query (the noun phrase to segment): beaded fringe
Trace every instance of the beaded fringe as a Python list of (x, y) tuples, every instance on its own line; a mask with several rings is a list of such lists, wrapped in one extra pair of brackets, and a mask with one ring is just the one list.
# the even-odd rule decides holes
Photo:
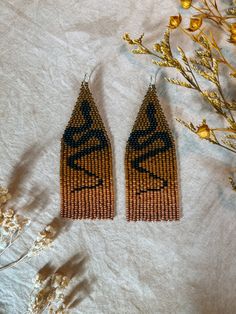
[(65, 218), (80, 219), (113, 219), (114, 215), (114, 198), (112, 172), (112, 158), (111, 145), (104, 126), (88, 86), (88, 82), (83, 82), (81, 86), (80, 93), (71, 117), (63, 136), (61, 143), (60, 183), (61, 189), (61, 216)]
[(179, 220), (179, 200), (177, 174), (177, 170), (176, 153), (174, 140), (161, 107), (157, 98), (155, 86), (151, 85), (148, 90), (141, 107), (128, 141), (126, 149), (125, 163), (126, 181), (126, 201), (127, 205), (126, 212), (127, 220), (132, 221), (145, 220), (143, 221)]

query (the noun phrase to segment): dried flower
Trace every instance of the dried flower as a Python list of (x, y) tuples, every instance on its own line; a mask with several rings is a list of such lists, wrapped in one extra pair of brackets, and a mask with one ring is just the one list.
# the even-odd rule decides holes
[(6, 203), (11, 197), (9, 193), (7, 188), (0, 187), (0, 196), (1, 200), (0, 205), (0, 245), (2, 249), (1, 253), (0, 251), (0, 255), (1, 255), (20, 237), (26, 226), (30, 223), (29, 219), (15, 213), (14, 209), (12, 208), (7, 209), (2, 207), (7, 205), (6, 204)]
[(123, 36), (123, 39), (128, 43), (131, 45), (134, 45), (135, 44), (133, 40), (131, 39), (129, 34), (127, 33), (126, 32)]
[(54, 237), (56, 233), (55, 229), (50, 225), (47, 225), (44, 230), (39, 233), (37, 238), (35, 241), (27, 254), (28, 257), (34, 256), (38, 254), (41, 251), (50, 246), (53, 241)]
[(234, 8), (230, 8), (226, 10), (227, 14), (231, 15), (235, 15), (236, 17), (236, 7), (232, 7)]
[(62, 287), (65, 288), (69, 283), (69, 278), (66, 276), (62, 276), (64, 275), (58, 274), (56, 272), (52, 278), (52, 286), (56, 288), (58, 287)]
[(47, 225), (49, 226), (46, 226), (44, 230), (39, 233), (39, 238), (53, 238), (55, 235), (55, 230), (51, 225)]
[(142, 41), (144, 34), (142, 34), (139, 38), (133, 39), (131, 39), (129, 34), (127, 33), (126, 32), (123, 36), (123, 39), (126, 41), (131, 45), (142, 45)]
[(43, 275), (40, 273), (39, 272), (33, 280), (33, 282), (35, 285), (36, 283), (38, 287), (39, 284), (39, 286), (43, 283), (44, 279)]
[(236, 44), (236, 23), (234, 23), (230, 25), (230, 37), (229, 42), (234, 43), (232, 44)]
[(192, 1), (193, 0), (182, 0), (180, 1), (181, 3), (182, 8), (187, 9), (189, 9), (191, 7)]
[(37, 314), (41, 313), (47, 309), (49, 313), (54, 314), (63, 314), (67, 313), (67, 306), (65, 303), (65, 292), (71, 281), (71, 278), (68, 277), (59, 273), (55, 273), (51, 275), (47, 278), (45, 278), (38, 272), (34, 281), (34, 286), (31, 295), (30, 303), (28, 309), (28, 314)]
[(11, 197), (10, 193), (9, 193), (7, 188), (0, 186), (0, 206), (1, 206), (7, 202)]
[(231, 34), (236, 35), (236, 23), (232, 23), (230, 26), (230, 30)]
[[(210, 30), (206, 33), (201, 27), (203, 22), (209, 20), (217, 24), (219, 31), (223, 30), (229, 34), (229, 41), (236, 45), (236, 22), (231, 20), (236, 18), (234, 14), (235, 8), (225, 11), (227, 15), (220, 11), (216, 0), (212, 1), (208, 0), (201, 1), (199, 8), (196, 1), (196, 5), (192, 6), (192, 1), (181, 1), (181, 6), (187, 9), (191, 7), (197, 13), (190, 18), (190, 25), (187, 30), (181, 27), (178, 28), (193, 41), (197, 46), (194, 52), (194, 56), (188, 57), (180, 47), (177, 47), (180, 56), (175, 56), (173, 52), (170, 40), (170, 30), (178, 27), (181, 22), (179, 17), (175, 16), (170, 17), (168, 30), (164, 34), (163, 39), (153, 45), (153, 51), (149, 50), (143, 43), (143, 35), (140, 43), (136, 44), (134, 39), (132, 43), (142, 49), (152, 57), (152, 62), (159, 66), (173, 68), (181, 75), (182, 79), (176, 78), (167, 78), (166, 80), (171, 83), (183, 87), (192, 89), (199, 93), (209, 105), (220, 117), (224, 119), (227, 126), (223, 127), (209, 128), (204, 119), (200, 126), (196, 127), (191, 123), (184, 122), (183, 120), (178, 119), (178, 121), (199, 137), (230, 151), (236, 154), (236, 134), (235, 100), (228, 99), (221, 83), (219, 67), (223, 65), (230, 69), (229, 75), (233, 78), (236, 78), (236, 67), (226, 58)], [(220, 137), (219, 134), (224, 135), (222, 134), (226, 133), (225, 137)]]
[(54, 239), (54, 237), (56, 233), (54, 228), (50, 225), (47, 225), (44, 230), (39, 233), (36, 239), (28, 251), (22, 255), (19, 259), (15, 260), (15, 261), (0, 267), (0, 271), (5, 269), (10, 268), (16, 265), (20, 262), (26, 259), (28, 259), (39, 254), (42, 250), (44, 250), (49, 247), (52, 243)]
[(195, 32), (195, 31), (199, 30), (202, 25), (202, 17), (200, 16), (196, 17), (191, 17), (190, 22), (189, 28), (187, 30), (191, 32)]
[(129, 34), (127, 33), (125, 33), (123, 37), (123, 39), (129, 43), (131, 45), (135, 45), (138, 47), (134, 49), (133, 48), (132, 53), (137, 54), (149, 54), (150, 52), (149, 50), (142, 45), (142, 41), (144, 34), (142, 34), (139, 38), (133, 39), (131, 39)]
[(202, 139), (209, 139), (211, 135), (211, 131), (207, 124), (206, 125), (206, 120), (203, 120), (201, 125), (198, 126), (196, 132), (197, 135)]
[(171, 16), (169, 20), (169, 25), (167, 26), (171, 29), (175, 29), (180, 25), (182, 20), (182, 16), (180, 14), (177, 16)]

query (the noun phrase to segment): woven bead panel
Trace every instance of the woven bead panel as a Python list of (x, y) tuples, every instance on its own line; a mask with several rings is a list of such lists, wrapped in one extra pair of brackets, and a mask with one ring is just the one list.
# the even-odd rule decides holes
[(126, 204), (127, 202), (126, 215), (128, 221), (135, 221), (142, 220), (146, 221), (179, 220), (179, 201), (176, 156), (175, 145), (174, 140), (157, 97), (155, 86), (151, 85), (148, 90), (141, 107), (128, 141), (126, 149), (125, 163), (126, 181)]
[(113, 219), (114, 215), (114, 200), (112, 170), (112, 158), (111, 145), (109, 140), (101, 118), (90, 91), (87, 82), (83, 82), (81, 86), (80, 93), (78, 98), (70, 120), (64, 133), (61, 143), (60, 183), (61, 187), (61, 216), (65, 218), (80, 219)]

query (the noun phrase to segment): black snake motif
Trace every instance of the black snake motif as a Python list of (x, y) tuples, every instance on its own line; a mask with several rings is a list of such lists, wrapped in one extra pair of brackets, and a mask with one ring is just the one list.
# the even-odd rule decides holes
[[(81, 158), (85, 156), (90, 154), (95, 151), (100, 151), (108, 147), (108, 143), (105, 135), (102, 129), (91, 129), (93, 122), (90, 112), (91, 108), (88, 101), (84, 100), (81, 104), (80, 108), (83, 116), (85, 120), (84, 124), (78, 127), (68, 127), (65, 131), (63, 138), (65, 143), (69, 146), (74, 148), (78, 148), (87, 142), (92, 138), (96, 138), (99, 140), (99, 144), (85, 148), (68, 157), (67, 161), (67, 165), (73, 169), (77, 170), (82, 171), (87, 175), (91, 177), (95, 177), (97, 180), (97, 184), (90, 186), (82, 186), (74, 189), (72, 192), (81, 190), (86, 189), (92, 189), (97, 187), (103, 184), (103, 179), (98, 176), (90, 171), (82, 167), (75, 162)], [(78, 140), (74, 140), (74, 134), (82, 134)]]
[[(158, 147), (148, 151), (133, 159), (131, 162), (132, 167), (141, 173), (149, 173), (150, 177), (161, 180), (163, 185), (159, 188), (141, 190), (136, 194), (140, 194), (144, 192), (151, 191), (158, 191), (162, 189), (168, 185), (168, 181), (153, 173), (140, 165), (140, 163), (151, 157), (153, 157), (160, 153), (166, 151), (172, 147), (172, 142), (168, 132), (157, 132), (157, 123), (155, 115), (156, 111), (154, 104), (150, 102), (147, 107), (146, 112), (149, 123), (149, 127), (144, 130), (136, 130), (132, 132), (129, 138), (128, 142), (132, 149), (137, 150), (141, 150), (147, 147), (151, 144), (158, 139), (162, 141), (164, 145), (162, 147)], [(150, 135), (148, 138), (140, 143), (140, 138), (148, 135)]]

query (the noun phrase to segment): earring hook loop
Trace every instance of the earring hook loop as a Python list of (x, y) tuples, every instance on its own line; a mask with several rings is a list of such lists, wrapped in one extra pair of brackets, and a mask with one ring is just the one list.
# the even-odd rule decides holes
[(150, 86), (152, 86), (156, 84), (157, 76), (157, 75), (159, 71), (159, 67), (155, 72), (154, 76), (152, 73), (150, 76)]

